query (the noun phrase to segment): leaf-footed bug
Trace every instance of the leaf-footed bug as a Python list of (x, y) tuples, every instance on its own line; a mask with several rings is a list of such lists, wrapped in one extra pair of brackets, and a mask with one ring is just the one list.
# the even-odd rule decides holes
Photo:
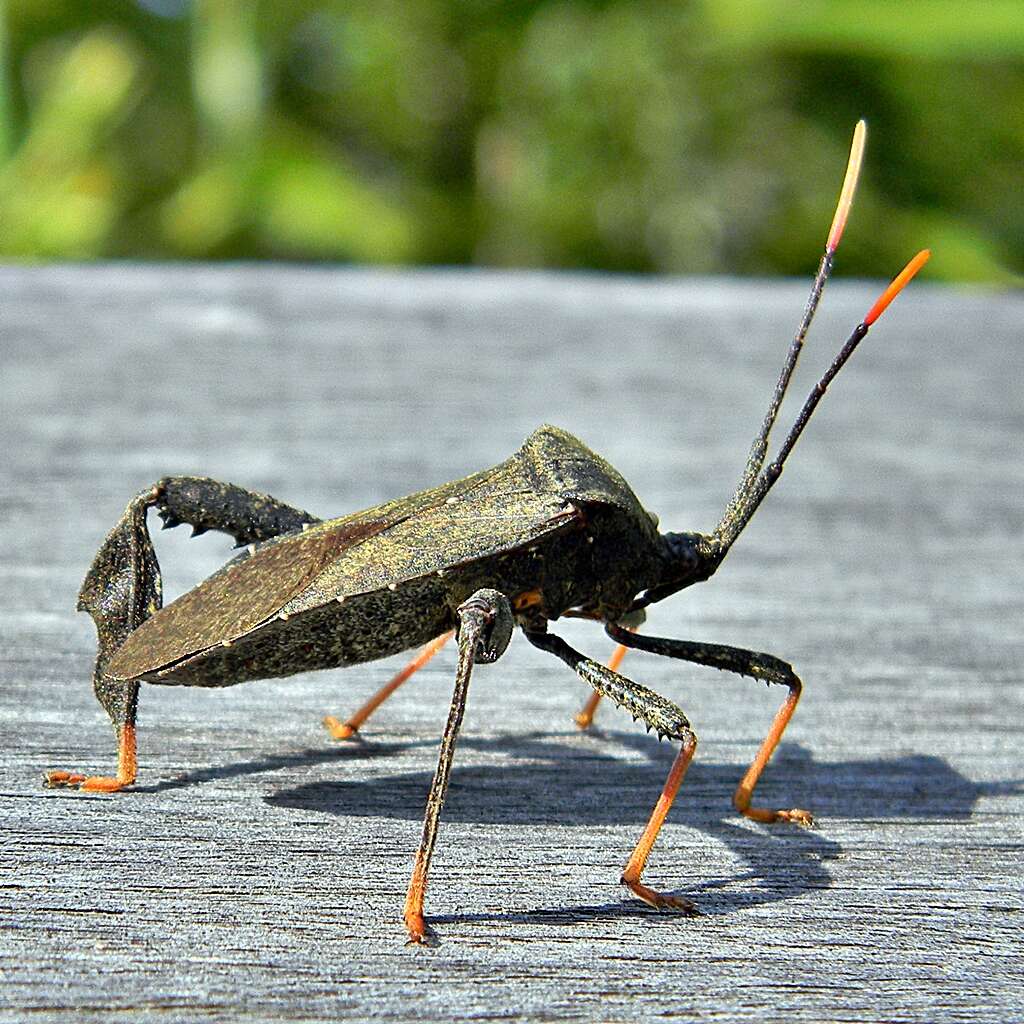
[[(680, 707), (615, 671), (628, 647), (784, 685), (789, 693), (733, 799), (739, 812), (759, 822), (811, 823), (807, 810), (754, 807), (753, 791), (798, 702), (802, 683), (789, 664), (769, 655), (728, 646), (646, 636), (638, 633), (647, 606), (712, 576), (762, 502), (829, 384), (886, 307), (929, 258), (921, 251), (887, 288), (846, 342), (807, 399), (773, 460), (767, 461), (768, 441), (845, 228), (864, 148), (864, 122), (857, 125), (844, 184), (811, 294), (736, 492), (712, 532), (662, 533), (619, 473), (570, 434), (553, 426), (540, 427), (511, 458), (488, 470), (341, 518), (324, 521), (273, 498), (200, 477), (167, 477), (134, 497), (98, 552), (80, 590), (78, 606), (93, 615), (99, 636), (93, 688), (117, 732), (119, 756), (114, 778), (51, 770), (45, 784), (111, 793), (132, 784), (136, 776), (135, 720), (140, 683), (214, 687), (322, 668), (354, 665), (422, 646), (419, 655), (346, 722), (324, 720), (336, 738), (346, 738), (454, 633), (458, 640), (456, 683), (405, 905), (405, 924), (411, 942), (426, 943), (433, 935), (423, 916), (427, 877), (473, 666), (500, 658), (517, 627), (533, 645), (560, 658), (594, 689), (595, 697), (577, 720), (589, 725), (594, 699), (604, 696), (680, 747), (655, 809), (621, 876), (634, 895), (657, 908), (697, 913), (690, 901), (657, 892), (641, 882), (644, 865), (696, 749), (696, 737)], [(189, 522), (195, 535), (211, 529), (230, 534), (246, 551), (180, 598), (162, 608), (160, 571), (145, 521), (148, 508), (156, 507), (167, 528)], [(548, 628), (561, 616), (594, 620), (620, 645), (609, 667), (588, 658)]]

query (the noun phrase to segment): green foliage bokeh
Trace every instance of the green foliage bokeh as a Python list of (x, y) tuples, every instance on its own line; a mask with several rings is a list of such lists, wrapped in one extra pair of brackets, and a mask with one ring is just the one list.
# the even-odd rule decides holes
[(1019, 182), (1024, 151), (1024, 4), (1019, 0), (904, 0), (899, 5), (857, 0), (460, 0), (135, 0), (0, 0), (0, 255), (6, 258), (251, 258), (585, 268), (698, 273), (804, 273), (816, 263), (841, 179), (852, 126), (861, 115), (869, 120), (869, 159), (841, 259), (844, 273), (885, 277), (924, 244), (934, 248), (930, 276), (950, 280), (1016, 281), (1024, 268), (1024, 209)]

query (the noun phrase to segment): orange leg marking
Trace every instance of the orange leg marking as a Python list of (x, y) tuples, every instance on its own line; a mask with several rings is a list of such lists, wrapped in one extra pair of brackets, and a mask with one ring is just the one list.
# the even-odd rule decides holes
[(658, 801), (652, 813), (648, 823), (623, 872), (621, 880), (633, 893), (646, 903), (658, 910), (678, 910), (689, 915), (697, 915), (699, 912), (694, 904), (687, 900), (662, 894), (642, 884), (640, 878), (653, 845), (676, 796), (696, 749), (696, 738), (691, 735), (683, 744), (671, 768)]
[(92, 776), (64, 771), (49, 771), (44, 778), (44, 785), (48, 788), (68, 787), (93, 792), (116, 792), (130, 785), (135, 781), (137, 773), (136, 738), (135, 728), (133, 724), (123, 724), (118, 729), (118, 767), (116, 777)]
[[(581, 730), (589, 728), (592, 724), (595, 711), (601, 700), (601, 693), (593, 692), (579, 713), (574, 717), (574, 721)], [(607, 667), (613, 671), (617, 671), (628, 649), (625, 645), (618, 644), (607, 663)]]
[(740, 813), (758, 822), (767, 823), (786, 821), (805, 826), (813, 825), (813, 818), (809, 811), (797, 808), (786, 810), (773, 810), (751, 806), (753, 791), (795, 710), (801, 694), (801, 685), (797, 681), (790, 684), (790, 692), (785, 702), (776, 714), (768, 733), (750, 767), (739, 784), (733, 797), (733, 804)]
[(352, 737), (373, 712), (404, 683), (438, 653), (453, 635), (451, 631), (426, 644), (411, 661), (388, 682), (382, 687), (356, 712), (344, 724), (332, 716), (325, 717), (322, 722), (336, 740), (346, 739)]

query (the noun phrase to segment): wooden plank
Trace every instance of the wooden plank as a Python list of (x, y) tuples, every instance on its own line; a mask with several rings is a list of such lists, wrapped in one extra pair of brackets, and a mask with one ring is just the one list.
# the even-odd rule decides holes
[[(204, 473), (265, 491), (322, 516), (356, 509), (496, 463), (543, 420), (562, 424), (613, 461), (668, 529), (709, 529), (733, 489), (803, 302), (802, 285), (447, 272), (399, 273), (281, 267), (113, 267), (1, 270), (4, 412), (0, 476), (0, 621), (3, 625), (0, 823), (0, 1014), (6, 1020), (647, 1020), (660, 1016), (730, 1021), (1007, 1021), (1024, 1015), (1021, 963), (1022, 739), (1022, 472), (1020, 454), (1023, 299), (914, 286), (875, 329), (830, 393), (778, 486), (715, 580), (653, 609), (649, 631), (769, 650), (795, 663), (807, 693), (761, 788), (765, 799), (818, 812), (816, 831), (761, 828), (731, 814), (728, 799), (781, 697), (756, 684), (635, 654), (623, 670), (683, 704), (702, 739), (696, 762), (649, 863), (648, 880), (697, 900), (706, 916), (693, 921), (658, 915), (627, 899), (617, 876), (651, 808), (673, 754), (612, 708), (601, 707), (596, 732), (580, 736), (570, 718), (585, 695), (571, 672), (522, 641), (475, 677), (427, 903), (443, 944), (433, 952), (404, 947), (400, 912), (454, 670), (447, 651), (377, 714), (358, 743), (332, 743), (318, 719), (354, 709), (399, 662), (209, 692), (147, 686), (141, 697), (139, 786), (110, 798), (40, 789), (46, 768), (111, 770), (113, 738), (88, 684), (93, 627), (73, 611), (75, 590), (95, 548), (130, 496), (164, 473)], [(802, 394), (873, 298), (872, 286), (832, 285), (793, 390)], [(229, 542), (210, 536), (189, 543), (179, 530), (158, 538), (169, 593), (179, 593), (226, 557)], [(602, 657), (612, 647), (598, 630), (572, 622), (564, 635)]]

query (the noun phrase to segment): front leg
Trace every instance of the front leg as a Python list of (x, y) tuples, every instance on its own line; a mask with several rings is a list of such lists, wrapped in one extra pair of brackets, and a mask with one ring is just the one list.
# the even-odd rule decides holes
[(114, 792), (134, 783), (137, 769), (135, 728), (139, 685), (138, 681), (114, 679), (105, 674), (105, 667), (129, 634), (161, 607), (162, 593), (160, 569), (145, 519), (149, 508), (156, 507), (168, 526), (191, 523), (194, 535), (212, 528), (231, 534), (240, 545), (258, 542), (318, 520), (308, 514), (264, 495), (203, 478), (167, 477), (134, 498), (97, 553), (81, 587), (77, 608), (91, 613), (97, 629), (98, 648), (93, 677), (94, 693), (113, 723), (118, 741), (118, 764), (116, 776), (89, 776), (80, 772), (50, 771), (44, 777), (45, 787), (72, 787), (90, 791)]
[(725, 645), (700, 643), (640, 635), (615, 624), (608, 624), (605, 629), (611, 638), (628, 647), (707, 666), (786, 686), (789, 691), (752, 763), (734, 793), (733, 804), (741, 814), (761, 823), (790, 822), (803, 826), (813, 825), (813, 817), (810, 812), (799, 808), (785, 809), (771, 809), (751, 806), (754, 789), (796, 708), (802, 689), (802, 682), (789, 664), (771, 655)]
[[(574, 716), (574, 722), (582, 730), (588, 729), (592, 726), (596, 710), (602, 698), (601, 692), (596, 690), (590, 696), (579, 713)], [(633, 629), (639, 628), (644, 622), (647, 615), (642, 608), (620, 617), (619, 622), (628, 628)], [(607, 668), (616, 673), (628, 650), (626, 646), (620, 643), (616, 647), (607, 662)]]

